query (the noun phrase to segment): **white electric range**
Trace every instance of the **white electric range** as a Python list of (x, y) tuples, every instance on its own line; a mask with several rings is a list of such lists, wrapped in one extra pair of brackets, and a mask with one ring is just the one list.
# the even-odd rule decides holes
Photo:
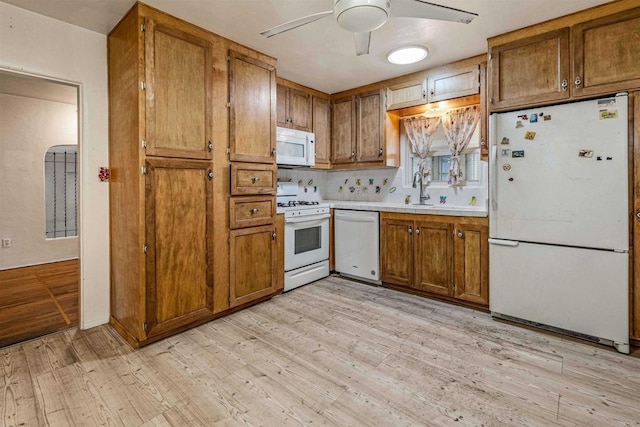
[(277, 211), (285, 215), (285, 240), (284, 244), (285, 260), (285, 277), (284, 288), (285, 292), (328, 276), (329, 272), (329, 227), (330, 209), (329, 204), (323, 203), (298, 200), (298, 183), (280, 182), (278, 186), (277, 195)]

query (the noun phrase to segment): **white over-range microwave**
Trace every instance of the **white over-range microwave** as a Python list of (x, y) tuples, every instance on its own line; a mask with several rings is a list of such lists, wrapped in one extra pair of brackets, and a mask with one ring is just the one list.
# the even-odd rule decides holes
[(276, 161), (279, 166), (290, 167), (315, 166), (315, 135), (312, 133), (286, 128), (276, 127)]

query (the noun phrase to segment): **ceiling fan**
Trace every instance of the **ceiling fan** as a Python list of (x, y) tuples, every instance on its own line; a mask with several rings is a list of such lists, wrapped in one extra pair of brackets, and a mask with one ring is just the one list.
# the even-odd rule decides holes
[(333, 10), (318, 13), (299, 18), (274, 27), (261, 33), (267, 37), (272, 37), (324, 18), (333, 14), (339, 26), (354, 33), (354, 39), (357, 55), (367, 55), (369, 51), (371, 32), (385, 24), (389, 17), (404, 17), (450, 21), (468, 24), (478, 15), (473, 13), (419, 0), (334, 0), (334, 6)]

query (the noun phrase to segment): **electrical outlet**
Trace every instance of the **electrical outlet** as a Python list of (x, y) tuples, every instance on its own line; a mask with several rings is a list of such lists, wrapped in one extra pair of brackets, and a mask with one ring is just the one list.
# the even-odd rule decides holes
[(2, 238), (2, 247), (5, 248), (10, 248), (12, 245), (12, 239), (10, 238)]

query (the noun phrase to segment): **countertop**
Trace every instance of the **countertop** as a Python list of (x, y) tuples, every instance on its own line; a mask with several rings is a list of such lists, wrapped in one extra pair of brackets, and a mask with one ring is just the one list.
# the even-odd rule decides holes
[[(415, 214), (440, 215), (453, 216), (478, 217), (487, 217), (488, 213), (487, 208), (483, 206), (462, 206), (434, 204), (430, 206), (424, 206), (409, 204), (399, 204), (379, 202), (338, 201), (334, 200), (323, 200), (322, 203), (329, 203), (333, 209), (345, 209), (371, 211), (408, 213)], [(277, 213), (283, 213), (279, 209)]]

